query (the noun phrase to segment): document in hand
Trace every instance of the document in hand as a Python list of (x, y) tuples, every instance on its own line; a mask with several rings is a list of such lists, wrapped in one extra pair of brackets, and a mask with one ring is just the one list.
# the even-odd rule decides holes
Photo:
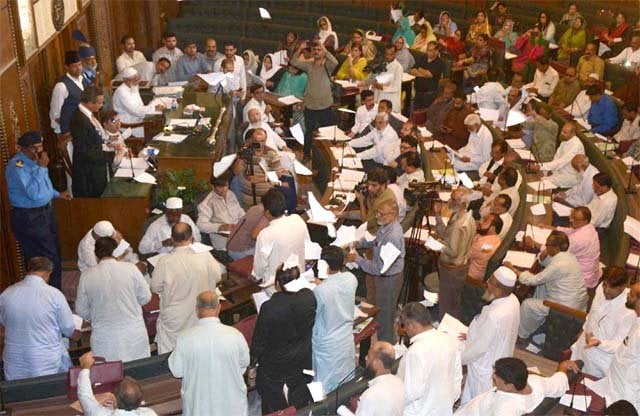
[(444, 249), (444, 244), (443, 244), (431, 236), (428, 236), (425, 242), (425, 247), (426, 247), (431, 250), (436, 251), (441, 251), (443, 247)]
[(296, 124), (290, 128), (290, 132), (291, 134), (299, 144), (304, 145), (304, 134), (301, 126), (300, 123)]
[(302, 100), (292, 95), (282, 97), (278, 98), (278, 101), (286, 105), (291, 105), (302, 102)]
[(510, 262), (514, 266), (520, 268), (529, 269), (534, 263), (536, 259), (536, 255), (532, 253), (524, 252), (522, 251), (508, 250), (504, 259), (503, 262)]
[(335, 215), (330, 211), (324, 208), (318, 201), (314, 195), (310, 190), (308, 193), (308, 199), (310, 207), (310, 221), (318, 224), (335, 223), (336, 219)]
[(122, 238), (119, 244), (114, 250), (112, 254), (113, 254), (113, 256), (117, 258), (123, 255), (125, 252), (130, 246), (130, 244), (123, 238)]
[(218, 178), (220, 176), (229, 169), (234, 162), (237, 157), (236, 153), (224, 156), (218, 161), (214, 163), (213, 168), (213, 173), (214, 177)]
[(382, 246), (380, 252), (380, 257), (383, 261), (383, 265), (380, 273), (383, 274), (388, 270), (402, 252), (390, 242), (388, 242)]
[(299, 175), (308, 176), (312, 175), (312, 171), (309, 169), (304, 165), (297, 160), (294, 160), (294, 167), (295, 173)]
[(422, 303), (425, 307), (429, 307), (433, 306), (438, 303), (439, 297), (438, 298), (438, 293), (434, 293), (427, 290), (423, 290), (424, 301), (419, 302)]
[(445, 333), (457, 338), (459, 334), (468, 334), (468, 327), (454, 317), (446, 313), (441, 321), (438, 326), (437, 331)]
[(311, 282), (301, 275), (300, 277), (286, 284), (285, 287), (288, 290), (286, 291), (294, 293), (306, 288), (312, 290), (314, 290), (317, 285)]
[(325, 393), (323, 387), (322, 382), (318, 381), (313, 381), (315, 382), (308, 383), (307, 386), (314, 402), (317, 402), (323, 400), (325, 396)]

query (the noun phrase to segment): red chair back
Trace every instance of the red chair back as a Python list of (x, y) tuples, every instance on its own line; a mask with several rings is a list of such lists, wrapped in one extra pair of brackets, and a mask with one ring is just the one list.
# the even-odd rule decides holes
[(252, 343), (252, 339), (257, 319), (257, 315), (252, 315), (241, 320), (233, 325), (233, 327), (240, 331), (245, 338), (245, 339), (250, 347)]

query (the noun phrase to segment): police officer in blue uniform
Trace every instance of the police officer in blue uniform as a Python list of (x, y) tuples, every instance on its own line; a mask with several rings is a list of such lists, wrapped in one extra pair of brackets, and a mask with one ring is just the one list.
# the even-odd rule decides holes
[(48, 174), (48, 167), (49, 159), (47, 153), (43, 151), (43, 140), (40, 132), (32, 131), (24, 133), (18, 140), (19, 152), (8, 162), (5, 172), (11, 209), (11, 226), (16, 239), (22, 247), (26, 261), (33, 257), (43, 256), (53, 260), (54, 268), (49, 283), (57, 288), (61, 288), (61, 266), (56, 218), (51, 202), (54, 198), (72, 199), (67, 191), (59, 192), (54, 189)]

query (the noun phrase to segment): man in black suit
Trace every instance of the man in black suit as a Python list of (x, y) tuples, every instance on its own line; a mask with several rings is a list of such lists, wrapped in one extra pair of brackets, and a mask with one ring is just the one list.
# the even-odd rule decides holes
[(108, 170), (109, 158), (103, 150), (103, 129), (99, 121), (94, 114), (98, 112), (104, 103), (104, 95), (98, 87), (92, 86), (85, 88), (81, 95), (80, 103), (71, 121), (70, 128), (73, 144), (73, 154), (72, 189), (74, 197), (100, 197), (108, 183)]

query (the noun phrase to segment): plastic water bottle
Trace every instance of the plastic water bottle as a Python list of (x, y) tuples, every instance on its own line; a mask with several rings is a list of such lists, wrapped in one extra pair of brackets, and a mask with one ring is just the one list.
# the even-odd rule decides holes
[(171, 110), (174, 111), (177, 109), (177, 100), (174, 98), (173, 97), (171, 104)]

